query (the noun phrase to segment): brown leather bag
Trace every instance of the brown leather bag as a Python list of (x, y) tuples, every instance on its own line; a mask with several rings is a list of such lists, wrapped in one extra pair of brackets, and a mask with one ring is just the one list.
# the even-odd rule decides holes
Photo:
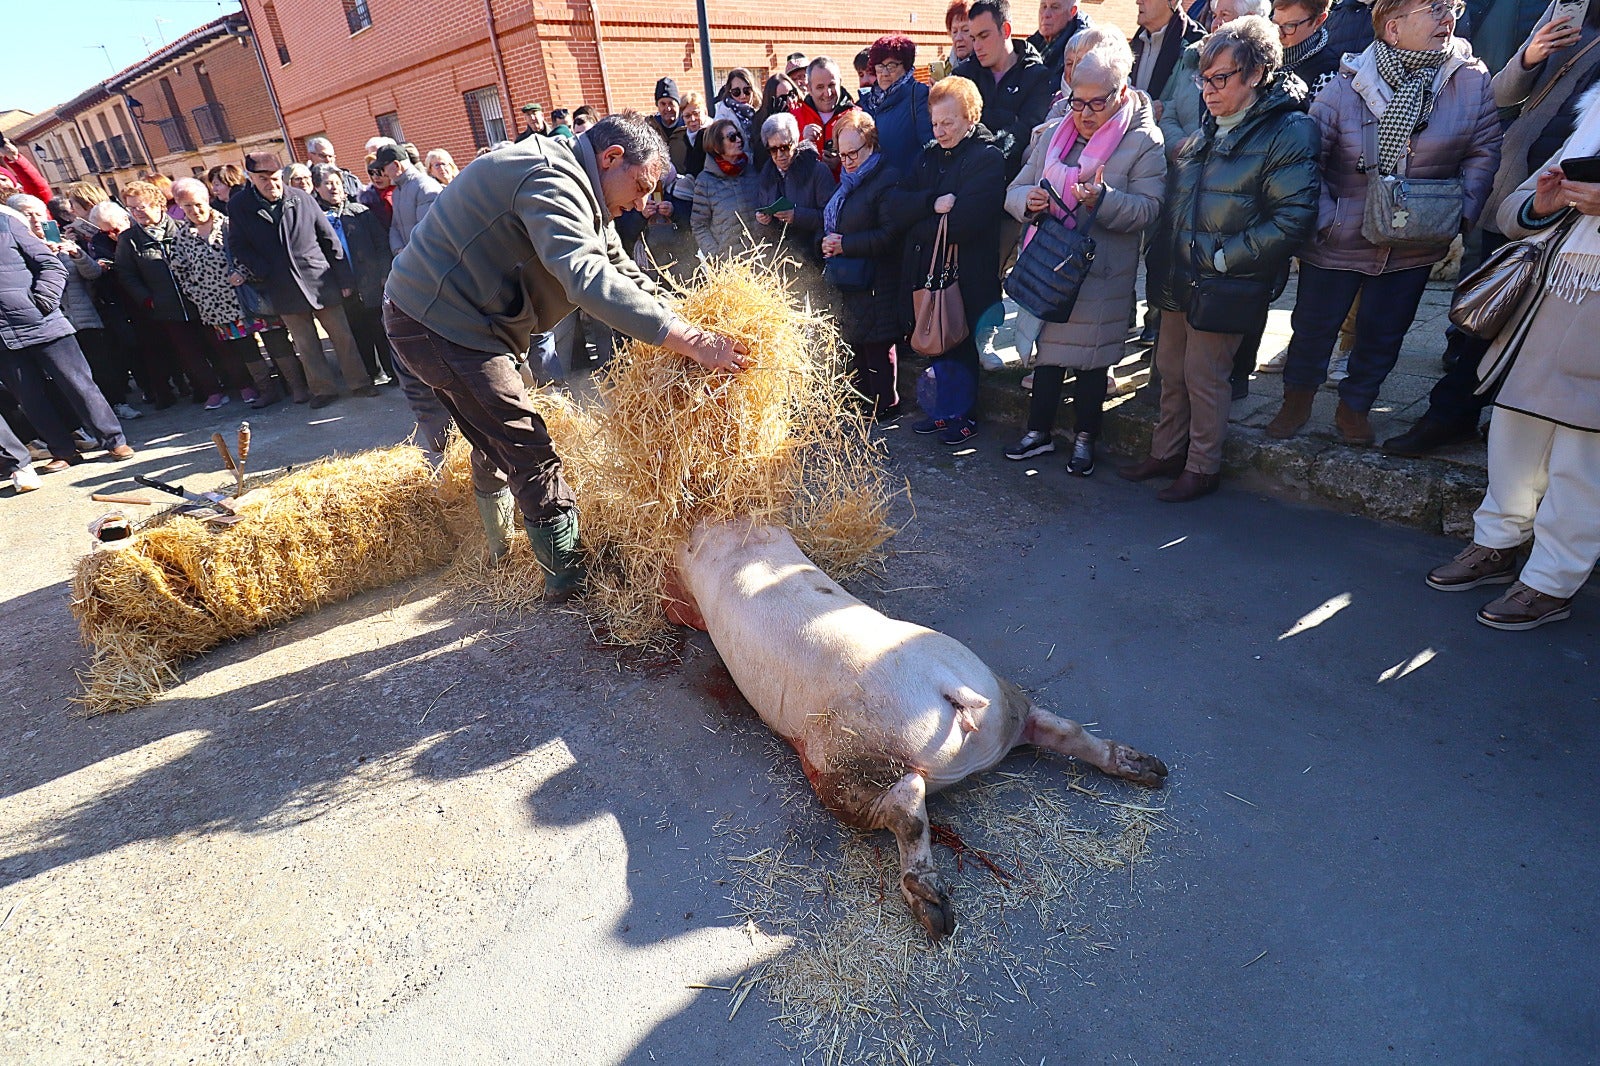
[(912, 293), (914, 323), (911, 339), (912, 348), (920, 354), (932, 357), (944, 355), (966, 338), (969, 332), (963, 303), (959, 287), (958, 248), (948, 242), (948, 215), (941, 217), (925, 282)]

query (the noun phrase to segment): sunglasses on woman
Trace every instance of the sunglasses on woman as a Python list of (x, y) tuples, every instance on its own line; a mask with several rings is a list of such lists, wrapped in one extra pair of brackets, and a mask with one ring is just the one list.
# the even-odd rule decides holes
[(734, 97), (751, 97), (753, 90), (747, 86), (745, 87), (730, 87), (727, 94)]

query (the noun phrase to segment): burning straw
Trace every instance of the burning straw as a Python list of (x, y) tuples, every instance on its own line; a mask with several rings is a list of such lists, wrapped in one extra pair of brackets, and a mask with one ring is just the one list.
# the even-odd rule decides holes
[(118, 548), (97, 550), (80, 561), (74, 578), (72, 606), (84, 643), (94, 648), (82, 701), (90, 713), (126, 709), (149, 701), (178, 679), (178, 663), (229, 640), (270, 627), (325, 605), (435, 568), (447, 562), (460, 538), (462, 522), (443, 502), (424, 454), (416, 447), (398, 446), (319, 462), (271, 482), (260, 503), (243, 509), (245, 519), (221, 530), (182, 515), (158, 520)]
[[(696, 522), (742, 519), (788, 527), (811, 559), (837, 579), (869, 563), (893, 531), (887, 519), (892, 495), (883, 476), (883, 445), (876, 441), (844, 369), (844, 350), (831, 321), (802, 309), (775, 269), (751, 257), (718, 263), (676, 299), (677, 310), (688, 322), (741, 339), (751, 349), (751, 367), (739, 375), (708, 371), (661, 347), (628, 343), (597, 379), (597, 402), (588, 406), (559, 391), (533, 394), (579, 501), (581, 537), (589, 558), (590, 584), (586, 606), (605, 638), (615, 643), (663, 647), (671, 632), (660, 602), (674, 554)], [(467, 563), (469, 595), (495, 610), (531, 604), (543, 579), (520, 537), (511, 563), (491, 571)], [(447, 482), (469, 493), (465, 446), (456, 446), (447, 457)]]

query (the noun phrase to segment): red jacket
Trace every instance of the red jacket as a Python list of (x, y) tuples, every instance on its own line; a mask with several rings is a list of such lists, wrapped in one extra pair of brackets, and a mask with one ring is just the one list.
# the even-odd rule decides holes
[(828, 165), (836, 180), (841, 170), (841, 161), (838, 155), (834, 137), (834, 128), (839, 117), (855, 106), (848, 98), (841, 99), (829, 120), (825, 124), (808, 94), (803, 102), (790, 109), (804, 138), (807, 125), (821, 126), (823, 131), (821, 141), (818, 147), (819, 156)]
[(24, 193), (34, 196), (47, 203), (52, 198), (53, 194), (50, 186), (36, 166), (20, 150), (17, 158), (13, 160), (0, 159), (0, 170), (11, 176)]

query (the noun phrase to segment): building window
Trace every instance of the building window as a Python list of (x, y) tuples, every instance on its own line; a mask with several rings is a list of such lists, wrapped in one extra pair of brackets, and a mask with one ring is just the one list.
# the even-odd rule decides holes
[(353, 35), (361, 30), (371, 26), (371, 18), (366, 0), (341, 0), (349, 31)]
[(263, 13), (281, 65), (286, 65), (290, 63), (290, 55), (276, 10), (275, 5), (269, 0), (263, 3)]
[(113, 168), (112, 157), (105, 141), (96, 141), (94, 145), (94, 153), (100, 172), (110, 172)]
[(220, 104), (208, 104), (190, 111), (202, 144), (216, 144), (230, 140)]
[(499, 95), (497, 88), (491, 86), (470, 91), (463, 95), (476, 148), (484, 148), (508, 138)]
[(391, 138), (398, 143), (404, 140), (401, 128), (398, 112), (389, 112), (375, 116), (377, 128), (380, 135)]
[(97, 170), (95, 157), (92, 151), (88, 146), (80, 149), (81, 154), (87, 171), (91, 174)]
[(120, 135), (115, 135), (111, 138), (110, 145), (113, 158), (119, 167), (128, 167), (133, 164), (133, 160), (124, 137)]
[(186, 128), (176, 120), (171, 118), (156, 120), (155, 124), (160, 131), (166, 146), (166, 154), (174, 154), (193, 150)]

